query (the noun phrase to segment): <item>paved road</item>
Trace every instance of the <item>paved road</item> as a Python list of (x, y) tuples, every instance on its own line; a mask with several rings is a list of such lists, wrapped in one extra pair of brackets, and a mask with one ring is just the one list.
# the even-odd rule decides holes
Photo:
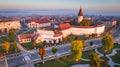
[[(39, 53), (34, 51), (34, 53), (28, 53), (24, 54), (26, 53), (22, 54), (24, 55), (18, 56), (14, 58), (8, 59), (10, 58), (7, 59), (9, 67), (14, 67), (14, 66), (28, 63), (28, 64), (32, 63), (30, 62), (37, 59), (40, 59), (40, 56), (37, 54)], [(70, 44), (67, 44), (63, 45), (63, 47), (59, 47), (58, 45), (58, 50), (57, 54), (66, 53), (64, 52), (69, 52), (70, 50)], [(47, 54), (46, 52), (47, 55), (46, 56), (48, 57), (53, 55), (52, 51), (51, 53), (51, 48), (47, 48), (46, 50)], [(120, 26), (117, 30), (117, 32), (116, 30), (113, 35), (116, 39), (119, 35), (117, 34), (120, 34), (119, 30), (120, 32)], [(101, 39), (97, 39), (93, 40), (94, 44), (97, 45), (101, 44)], [(89, 44), (89, 41), (86, 41), (87, 44)], [(32, 67), (32, 65), (29, 65), (29, 67)], [(1, 61), (0, 63), (2, 63)]]

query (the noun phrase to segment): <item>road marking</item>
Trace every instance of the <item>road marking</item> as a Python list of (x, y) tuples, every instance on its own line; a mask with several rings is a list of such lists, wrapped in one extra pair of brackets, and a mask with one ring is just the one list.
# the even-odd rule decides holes
[(29, 56), (31, 57), (30, 53)]
[(23, 57), (22, 61), (25, 61)]
[(29, 56), (27, 55), (23, 57), (25, 58), (24, 59), (27, 61), (31, 60)]

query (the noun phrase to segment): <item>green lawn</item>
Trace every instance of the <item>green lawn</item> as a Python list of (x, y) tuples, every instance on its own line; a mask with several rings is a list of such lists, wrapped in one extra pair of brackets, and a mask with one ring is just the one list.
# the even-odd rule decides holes
[(49, 61), (46, 61), (45, 64), (40, 63), (36, 64), (35, 63), (35, 67), (70, 67), (72, 65), (79, 64), (79, 63), (83, 64), (88, 63), (90, 62), (86, 62), (81, 60), (77, 62), (76, 62), (70, 59), (72, 58), (68, 57), (64, 57), (62, 58), (61, 58)]
[(8, 36), (4, 36), (0, 38), (4, 41), (10, 42), (10, 40)]
[[(99, 48), (98, 47), (98, 51), (103, 54), (104, 52), (104, 51), (103, 47)], [(119, 46), (117, 43), (115, 43), (113, 49), (118, 48), (120, 48), (120, 44)], [(108, 52), (111, 53), (113, 51)]]
[[(71, 61), (72, 57), (66, 56), (68, 57), (63, 57), (59, 59), (52, 60), (48, 61), (47, 60), (44, 64), (40, 63), (35, 64), (35, 67), (69, 67), (73, 65), (80, 64), (89, 64), (89, 62), (87, 61), (83, 61), (81, 60), (77, 62), (72, 60)], [(101, 62), (101, 67), (105, 67), (104, 64), (105, 66), (104, 62)]]
[(43, 43), (41, 42), (39, 43), (37, 43), (36, 46), (38, 48), (43, 46)]
[(118, 53), (117, 54), (113, 56), (111, 56), (112, 60), (116, 63), (119, 63), (120, 65), (120, 58), (119, 60), (120, 56), (120, 50), (116, 52)]
[(90, 54), (89, 56), (89, 54), (92, 52), (96, 52), (93, 50), (91, 51), (87, 51), (83, 52), (82, 57), (82, 58), (89, 59)]
[(30, 43), (25, 43), (21, 45), (25, 48), (25, 49), (30, 50), (34, 49), (34, 47), (32, 43), (33, 42), (28, 42)]
[(36, 30), (32, 29), (24, 33), (25, 34), (35, 33), (33, 32)]
[[(82, 64), (90, 64), (88, 63), (90, 62), (81, 60), (77, 62), (73, 60), (72, 61), (72, 56), (65, 56), (67, 57), (63, 57), (57, 60), (54, 60), (46, 61), (45, 64), (39, 63), (35, 64), (35, 67), (70, 67), (71, 65)], [(89, 59), (89, 55), (91, 52), (95, 52), (93, 49), (92, 51), (88, 51), (84, 52), (83, 51), (82, 58)], [(104, 62), (101, 62), (101, 67), (104, 67)]]
[[(30, 50), (34, 49), (34, 47), (32, 43), (33, 42), (28, 42), (30, 43), (25, 43), (21, 45), (25, 48), (25, 49)], [(38, 48), (44, 45), (41, 43), (37, 43), (36, 46)]]
[(10, 42), (11, 42), (11, 41), (8, 36), (3, 36), (1, 37), (0, 38), (0, 43), (4, 43), (5, 41)]

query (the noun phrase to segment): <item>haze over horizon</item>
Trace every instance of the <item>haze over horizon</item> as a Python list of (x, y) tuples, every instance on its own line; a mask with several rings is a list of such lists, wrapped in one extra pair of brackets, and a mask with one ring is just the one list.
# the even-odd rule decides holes
[(120, 1), (120, 0), (1, 0), (0, 3), (0, 10), (62, 10), (60, 11), (65, 10), (71, 11), (74, 12), (72, 11), (78, 12), (78, 11), (80, 7), (81, 6), (84, 11), (84, 15), (85, 14), (102, 15), (100, 14), (105, 15), (115, 15), (120, 16), (120, 7), (119, 9), (120, 3), (119, 5)]

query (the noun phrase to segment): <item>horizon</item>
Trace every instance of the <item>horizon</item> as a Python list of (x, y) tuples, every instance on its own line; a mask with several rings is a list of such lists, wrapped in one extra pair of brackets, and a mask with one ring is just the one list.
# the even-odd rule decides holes
[[(78, 12), (80, 8), (81, 7), (82, 7), (84, 14), (88, 14), (89, 16), (89, 14), (98, 15), (107, 15), (120, 16), (120, 7), (119, 9), (120, 3), (119, 5), (120, 1), (120, 0), (108, 0), (110, 1), (104, 0), (99, 0), (101, 1), (97, 0), (75, 0), (77, 1), (73, 0), (59, 0), (61, 1), (55, 0), (18, 0), (20, 1), (16, 0), (1, 0), (0, 5), (0, 11), (15, 11), (13, 10), (18, 11), (36, 11), (34, 10), (38, 11), (45, 10), (52, 11), (50, 10), (56, 11), (60, 10), (63, 11), (61, 10)], [(76, 14), (75, 12), (74, 14)]]

